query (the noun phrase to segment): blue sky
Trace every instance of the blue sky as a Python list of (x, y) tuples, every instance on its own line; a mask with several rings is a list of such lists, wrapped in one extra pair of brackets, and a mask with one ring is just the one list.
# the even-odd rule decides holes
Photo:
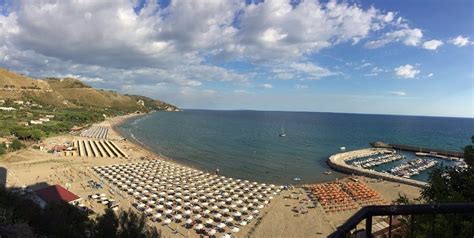
[(316, 111), (474, 117), (474, 53), (473, 49), (474, 5), (472, 1), (215, 1), (113, 1), (75, 1), (21, 2), (0, 0), (0, 22), (2, 26), (0, 56), (0, 66), (38, 78), (49, 76), (78, 78), (96, 87), (128, 93), (140, 94), (168, 101), (184, 108)]

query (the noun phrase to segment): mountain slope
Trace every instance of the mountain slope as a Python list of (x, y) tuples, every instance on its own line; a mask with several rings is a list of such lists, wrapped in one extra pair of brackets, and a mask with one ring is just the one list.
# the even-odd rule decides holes
[(162, 110), (177, 110), (177, 107), (161, 101), (142, 96), (130, 95), (125, 95), (110, 91), (98, 90), (76, 79), (68, 78), (63, 79), (49, 78), (42, 80), (33, 79), (4, 69), (0, 69), (0, 99), (22, 100), (29, 101), (45, 106), (63, 107), (74, 108), (80, 107), (85, 108), (101, 108), (128, 112), (139, 111)]

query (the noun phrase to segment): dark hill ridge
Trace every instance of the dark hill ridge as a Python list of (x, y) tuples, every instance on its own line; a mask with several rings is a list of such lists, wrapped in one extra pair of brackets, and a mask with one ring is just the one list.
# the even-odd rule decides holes
[(95, 89), (81, 81), (71, 78), (57, 79), (59, 78), (34, 79), (0, 68), (0, 99), (20, 100), (29, 101), (45, 106), (50, 106), (68, 108), (99, 108), (129, 112), (139, 111), (144, 112), (155, 110), (160, 110), (175, 111), (179, 110), (176, 106), (157, 100), (142, 96), (130, 95), (125, 95), (115, 92)]

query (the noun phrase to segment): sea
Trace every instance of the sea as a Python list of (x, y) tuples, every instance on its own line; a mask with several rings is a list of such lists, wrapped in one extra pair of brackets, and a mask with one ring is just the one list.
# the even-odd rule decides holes
[[(332, 154), (340, 152), (342, 146), (349, 150), (371, 147), (369, 143), (375, 141), (457, 151), (462, 151), (462, 147), (471, 143), (471, 137), (474, 133), (474, 118), (464, 118), (358, 114), (336, 113), (253, 111), (246, 110), (232, 111), (202, 110), (185, 110), (181, 112), (157, 112), (129, 119), (117, 127), (121, 134), (152, 150), (173, 160), (204, 171), (213, 172), (219, 169), (221, 175), (260, 182), (280, 184), (295, 184), (294, 178), (300, 178), (299, 183), (316, 183), (338, 179), (346, 175), (334, 171), (328, 175), (323, 172), (330, 170), (326, 162)], [(376, 167), (375, 170), (384, 171), (405, 161), (397, 161), (393, 163)], [(427, 181), (431, 168), (412, 178), (422, 181)], [(413, 152), (400, 152), (409, 160), (416, 159)], [(453, 166), (454, 162), (439, 160), (439, 166)], [(285, 137), (278, 136), (284, 131)]]

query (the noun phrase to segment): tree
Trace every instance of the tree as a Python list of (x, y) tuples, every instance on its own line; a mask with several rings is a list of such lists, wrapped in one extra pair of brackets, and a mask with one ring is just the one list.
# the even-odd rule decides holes
[(117, 237), (118, 237), (118, 233), (119, 223), (118, 219), (116, 215), (112, 209), (106, 209), (105, 214), (101, 216), (96, 219), (96, 228), (95, 226), (96, 233), (96, 237), (100, 238)]
[(19, 140), (15, 139), (16, 140), (13, 140), (10, 146), (10, 148), (12, 148), (14, 150), (18, 150), (24, 147), (24, 146)]
[(42, 131), (38, 129), (35, 129), (31, 131), (31, 139), (35, 140), (36, 141), (42, 140), (41, 139), (44, 135), (43, 131)]
[(42, 218), (41, 222), (37, 228), (38, 229), (45, 234), (49, 234), (49, 237), (69, 237), (73, 238), (78, 237), (87, 237), (87, 233), (91, 231), (93, 227), (91, 222), (88, 217), (87, 214), (75, 207), (67, 203), (63, 202), (53, 203), (48, 204), (42, 212)]
[(139, 237), (148, 238), (157, 238), (161, 237), (159, 233), (155, 228), (151, 228), (147, 227), (145, 217), (144, 215), (139, 215), (131, 210), (127, 211), (121, 211), (118, 215), (109, 208), (104, 214), (96, 219), (96, 223), (95, 227), (96, 237), (110, 237), (129, 238), (134, 237), (141, 238)]
[[(420, 200), (428, 204), (451, 203), (470, 203), (474, 202), (474, 169), (473, 163), (474, 159), (473, 145), (465, 146), (464, 153), (464, 158), (469, 166), (464, 169), (445, 167), (440, 167), (433, 170), (429, 175), (428, 186), (422, 190)], [(417, 215), (415, 222), (415, 233), (414, 237), (425, 237), (424, 234), (431, 234), (432, 225), (434, 222), (434, 229), (437, 237), (449, 237), (453, 236), (453, 231), (459, 237), (467, 237), (471, 234), (473, 225), (472, 217), (468, 215), (466, 216), (459, 214), (455, 217), (451, 214), (444, 214), (442, 215)], [(400, 196), (394, 203), (399, 204), (409, 204), (414, 202)], [(407, 223), (403, 218), (402, 222)]]
[(32, 229), (28, 224), (20, 223), (18, 224), (4, 225), (0, 225), (0, 236), (3, 237), (16, 237), (29, 238), (33, 238), (35, 237), (34, 233)]
[(473, 145), (469, 145), (465, 147), (464, 148), (464, 159), (467, 164), (471, 166), (474, 166), (474, 147)]
[(6, 144), (5, 143), (1, 143), (0, 146), (0, 155), (4, 154), (6, 151)]

